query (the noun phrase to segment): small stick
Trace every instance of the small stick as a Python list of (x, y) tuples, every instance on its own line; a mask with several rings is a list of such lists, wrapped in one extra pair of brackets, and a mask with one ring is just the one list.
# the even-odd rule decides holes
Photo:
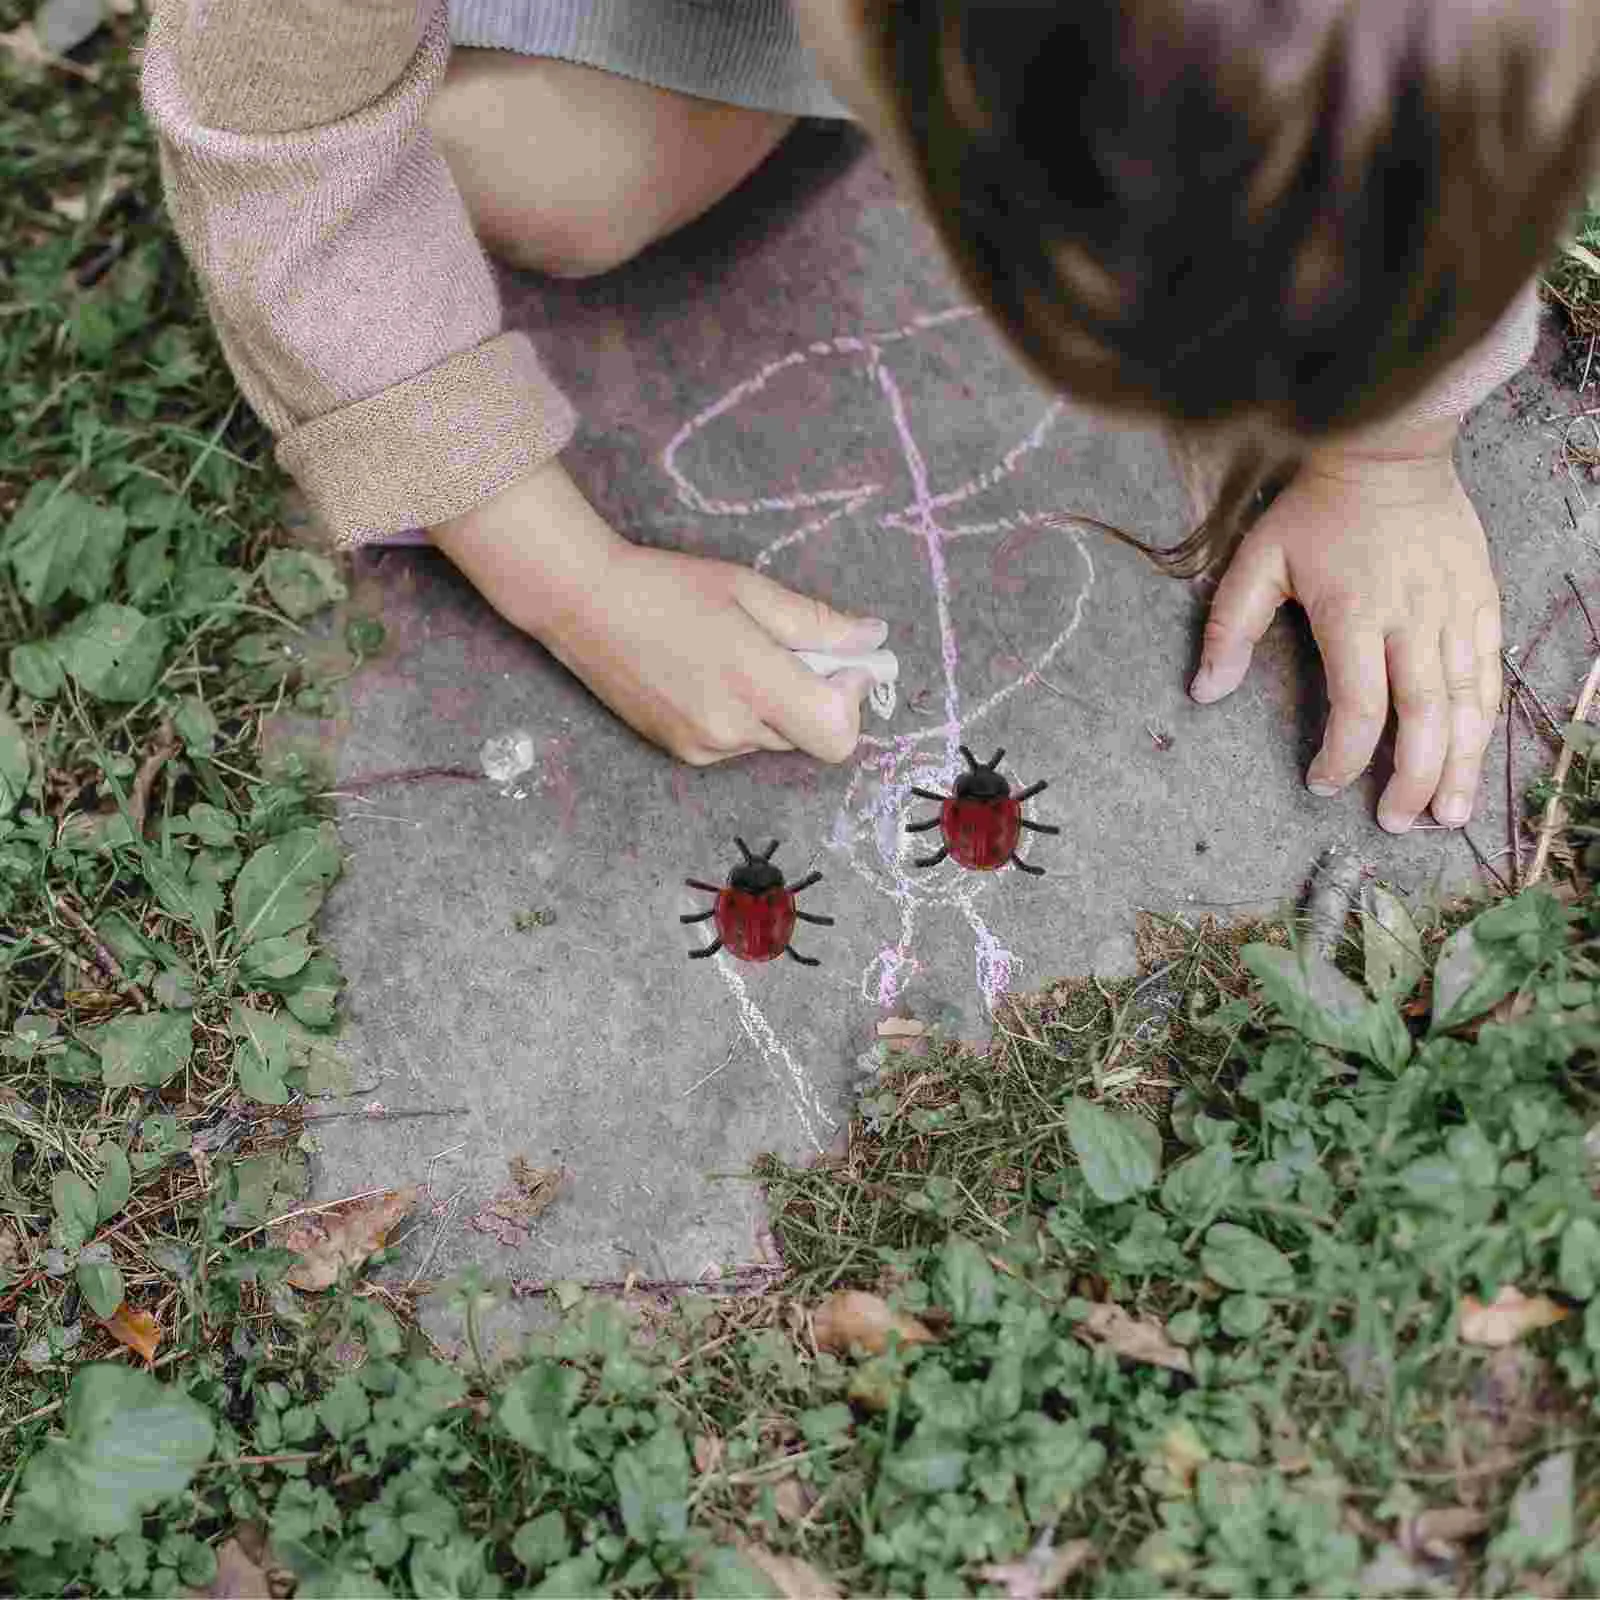
[(1527, 679), (1519, 666), (1504, 648), (1501, 653), (1504, 664), (1514, 677), (1521, 688), (1527, 693), (1544, 716), (1557, 737), (1563, 737), (1562, 725)]
[(130, 787), (128, 807), (131, 828), (136, 837), (142, 837), (145, 830), (150, 796), (156, 778), (169, 759), (177, 752), (179, 746), (171, 721), (163, 721), (156, 733), (154, 745), (138, 769)]
[(1513, 765), (1515, 716), (1520, 703), (1515, 695), (1507, 694), (1506, 701), (1505, 732), (1506, 746), (1505, 781), (1508, 831), (1512, 860), (1512, 881), (1515, 889), (1521, 889), (1523, 877), (1521, 830), (1521, 819), (1516, 801)]
[(1492, 876), (1506, 894), (1510, 894), (1512, 891), (1504, 876), (1496, 869), (1473, 839), (1464, 826), (1459, 831), (1479, 865)]
[(128, 981), (120, 963), (100, 938), (90, 923), (65, 900), (54, 902), (55, 908), (65, 922), (89, 942), (93, 948), (97, 964), (103, 974), (114, 982), (127, 984), (128, 990), (143, 1012), (149, 1010), (149, 999), (139, 985)]
[(1573, 573), (1569, 572), (1564, 573), (1565, 580), (1571, 589), (1589, 628), (1591, 639), (1596, 650), (1600, 650), (1600, 634)]
[[(1564, 820), (1561, 794), (1572, 763), (1574, 749), (1570, 740), (1564, 737), (1562, 748), (1553, 776), (1555, 791), (1547, 804), (1539, 835), (1536, 853), (1526, 881), (1529, 886), (1537, 883), (1543, 875), (1555, 834)], [(1573, 721), (1584, 722), (1600, 684), (1600, 656), (1596, 656), (1579, 696)]]
[(365, 790), (392, 784), (437, 779), (451, 779), (480, 782), (485, 781), (484, 773), (459, 765), (435, 765), (412, 769), (398, 769), (352, 777), (327, 793), (323, 798), (335, 798), (343, 794), (359, 793)]
[[(643, 1280), (631, 1275), (626, 1279), (582, 1283), (581, 1287), (590, 1291), (620, 1293), (630, 1291), (649, 1293), (686, 1290), (710, 1292), (722, 1288), (739, 1288), (748, 1280), (760, 1282), (784, 1275), (787, 1270), (784, 1266), (751, 1264), (735, 1268), (732, 1273), (719, 1278)], [(512, 1280), (513, 1297), (522, 1298), (551, 1293), (557, 1286), (556, 1280)]]

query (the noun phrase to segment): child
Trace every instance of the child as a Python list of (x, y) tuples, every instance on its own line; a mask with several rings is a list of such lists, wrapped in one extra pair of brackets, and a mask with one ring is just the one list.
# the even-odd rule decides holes
[[(1233, 558), (1213, 600), (1192, 695), (1204, 703), (1232, 692), (1278, 605), (1293, 598), (1307, 610), (1329, 678), (1331, 717), (1306, 781), (1315, 794), (1335, 794), (1370, 760), (1392, 704), (1399, 735), (1378, 821), (1404, 832), (1426, 807), (1447, 826), (1467, 820), (1500, 695), (1498, 597), (1482, 530), (1451, 463), (1458, 418), (1529, 358), (1536, 311), (1530, 280), (1582, 193), (1600, 147), (1600, 9), (1590, 0), (793, 0), (686, 0), (454, 0), (315, 0), (156, 0), (143, 85), (161, 142), (170, 208), (244, 395), (278, 436), (277, 457), (347, 545), (421, 525), (501, 613), (536, 637), (633, 727), (688, 763), (793, 747), (837, 763), (855, 747), (865, 675), (811, 676), (790, 650), (868, 651), (883, 642), (883, 623), (839, 614), (734, 565), (633, 546), (600, 521), (558, 463), (574, 421), (522, 335), (505, 333), (482, 246), (519, 265), (572, 276), (604, 271), (705, 210), (759, 164), (799, 114), (857, 116), (928, 208), (963, 276), (1042, 378), (1109, 412), (1166, 419), (1204, 435), (1226, 458), (1215, 513), (1166, 561), (1185, 572)], [(1245, 532), (1263, 488), (1288, 485)]]

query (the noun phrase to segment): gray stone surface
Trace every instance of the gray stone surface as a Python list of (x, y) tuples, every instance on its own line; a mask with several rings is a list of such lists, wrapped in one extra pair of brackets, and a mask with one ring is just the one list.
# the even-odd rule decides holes
[[(853, 1064), (884, 1013), (948, 1015), (978, 1034), (988, 996), (1088, 968), (1128, 964), (1135, 911), (1245, 910), (1295, 894), (1319, 849), (1343, 840), (1390, 878), (1424, 895), (1477, 871), (1460, 835), (1427, 831), (1394, 841), (1369, 820), (1387, 759), (1340, 801), (1315, 801), (1300, 783), (1323, 717), (1321, 679), (1304, 629), (1280, 620), (1240, 693), (1205, 711), (1185, 698), (1204, 597), (1103, 538), (1041, 526), (1044, 514), (1075, 509), (1169, 541), (1193, 511), (1173, 458), (1158, 435), (1111, 429), (1040, 393), (963, 303), (920, 225), (899, 206), (875, 160), (810, 132), (722, 212), (623, 272), (588, 285), (508, 284), (513, 321), (532, 330), (587, 419), (570, 464), (598, 505), (634, 538), (755, 562), (785, 582), (888, 619), (903, 670), (897, 707), (845, 769), (774, 755), (695, 772), (643, 746), (533, 644), (504, 627), (432, 553), (390, 552), (362, 558), (363, 600), (380, 605), (394, 645), (352, 684), (348, 714), (326, 730), (343, 780), (350, 863), (326, 926), (350, 980), (346, 1042), (368, 1102), (433, 1116), (323, 1123), (320, 1193), (427, 1180), (435, 1207), (410, 1256), (430, 1278), (469, 1260), (517, 1278), (677, 1278), (760, 1257), (760, 1200), (739, 1173), (766, 1148), (798, 1157), (826, 1146), (844, 1113)], [(1572, 569), (1596, 593), (1594, 488), (1557, 470), (1561, 434), (1577, 403), (1548, 377), (1560, 342), (1550, 333), (1536, 367), (1470, 420), (1461, 463), (1491, 531), (1507, 594), (1507, 639), (1521, 644), (1541, 693), (1565, 715), (1589, 646), (1561, 573)], [(1028, 847), (1045, 878), (914, 871), (901, 839), (909, 782), (943, 788), (954, 775), (951, 721), (983, 757), (1002, 744), (1013, 776), (1052, 784), (1031, 811), (1064, 831)], [(681, 880), (725, 875), (736, 836), (782, 840), (781, 865), (826, 874), (805, 903), (837, 924), (802, 932), (821, 969), (687, 961), (702, 932), (677, 920), (704, 903)], [(516, 1154), (573, 1170), (571, 1192), (517, 1248), (469, 1226)], [(519, 734), (531, 741), (532, 768), (510, 784), (405, 774), (442, 766), (477, 771), (484, 741)], [(1491, 855), (1506, 844), (1504, 747), (1498, 737), (1473, 838)], [(1522, 732), (1515, 755), (1523, 778), (1543, 769), (1547, 752)], [(517, 914), (548, 908), (557, 920), (518, 931)]]

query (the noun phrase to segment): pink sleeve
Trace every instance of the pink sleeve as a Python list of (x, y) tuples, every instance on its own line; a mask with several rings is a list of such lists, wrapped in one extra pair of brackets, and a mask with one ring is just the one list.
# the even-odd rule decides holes
[(1405, 409), (1397, 421), (1422, 423), (1464, 416), (1525, 366), (1532, 357), (1537, 342), (1540, 310), (1536, 282), (1529, 282), (1485, 340), (1445, 372), (1425, 394)]

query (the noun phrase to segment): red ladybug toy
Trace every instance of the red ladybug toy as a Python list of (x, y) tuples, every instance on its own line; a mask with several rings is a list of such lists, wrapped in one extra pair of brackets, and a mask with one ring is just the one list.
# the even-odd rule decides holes
[(782, 874), (770, 861), (780, 842), (774, 839), (763, 854), (757, 857), (742, 839), (734, 840), (745, 859), (733, 869), (724, 888), (689, 878), (687, 886), (716, 895), (715, 905), (703, 912), (682, 915), (679, 921), (688, 925), (714, 918), (717, 936), (709, 946), (689, 952), (691, 959), (708, 958), (725, 946), (738, 959), (764, 963), (785, 954), (801, 965), (819, 966), (819, 960), (799, 955), (789, 942), (797, 920), (820, 926), (833, 926), (834, 918), (804, 913), (796, 907), (795, 895), (822, 880), (822, 874), (815, 871), (792, 885), (785, 885)]
[(934, 855), (913, 859), (918, 868), (935, 866), (949, 855), (966, 868), (979, 871), (997, 870), (1008, 862), (1027, 874), (1043, 875), (1044, 869), (1022, 861), (1015, 853), (1022, 829), (1044, 834), (1059, 834), (1059, 827), (1037, 823), (1021, 816), (1022, 804), (1049, 787), (1043, 779), (1016, 795), (997, 770), (1005, 750), (998, 750), (988, 763), (979, 763), (967, 746), (959, 747), (970, 769), (958, 778), (953, 795), (947, 796), (913, 787), (912, 794), (941, 805), (937, 817), (908, 825), (907, 832), (916, 833), (941, 828), (944, 842)]

